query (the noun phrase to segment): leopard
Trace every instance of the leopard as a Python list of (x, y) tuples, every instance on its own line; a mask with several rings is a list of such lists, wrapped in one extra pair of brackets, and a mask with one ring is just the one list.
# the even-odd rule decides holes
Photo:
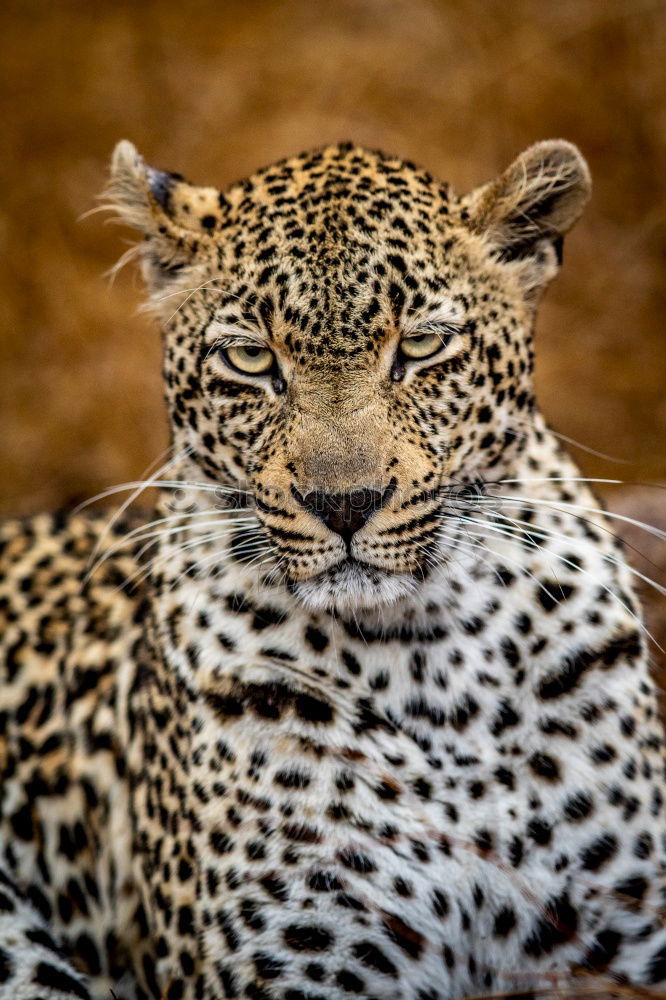
[[(651, 669), (654, 654), (616, 526), (539, 409), (534, 390), (534, 338), (539, 301), (563, 261), (563, 241), (591, 195), (590, 171), (578, 148), (562, 139), (534, 143), (493, 180), (461, 195), (412, 162), (343, 142), (280, 161), (221, 191), (150, 166), (127, 140), (116, 146), (105, 204), (140, 237), (125, 257), (137, 258), (160, 329), (171, 448), (149, 475), (125, 486), (113, 514), (98, 506), (2, 521), (0, 743), (0, 994), (3, 1000), (434, 1000), (486, 996), (658, 996), (666, 983), (666, 856), (664, 736)], [(146, 490), (156, 499), (137, 511)]]

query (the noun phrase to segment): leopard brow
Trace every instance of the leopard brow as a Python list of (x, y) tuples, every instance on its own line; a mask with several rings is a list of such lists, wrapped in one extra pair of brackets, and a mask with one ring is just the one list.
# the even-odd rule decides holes
[(207, 349), (206, 357), (219, 348), (224, 347), (248, 345), (268, 348), (267, 340), (259, 331), (251, 330), (231, 324), (221, 323), (211, 323), (209, 329), (216, 334), (213, 342)]
[(436, 333), (440, 330), (445, 331), (452, 328), (461, 329), (464, 325), (464, 319), (461, 309), (452, 303), (445, 302), (437, 305), (432, 308), (425, 314), (410, 317), (403, 327), (403, 335), (409, 336), (422, 332)]

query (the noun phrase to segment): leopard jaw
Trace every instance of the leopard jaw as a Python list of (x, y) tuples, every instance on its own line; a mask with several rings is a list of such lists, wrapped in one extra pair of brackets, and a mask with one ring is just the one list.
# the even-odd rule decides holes
[(356, 561), (345, 561), (311, 579), (295, 583), (290, 588), (293, 594), (310, 610), (321, 610), (342, 612), (357, 609), (378, 609), (391, 606), (404, 599), (415, 595), (418, 590), (419, 582), (414, 576), (407, 574), (392, 574)]

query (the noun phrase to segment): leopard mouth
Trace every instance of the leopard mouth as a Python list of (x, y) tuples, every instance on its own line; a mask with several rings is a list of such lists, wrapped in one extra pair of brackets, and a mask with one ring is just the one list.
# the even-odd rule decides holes
[(349, 555), (331, 567), (306, 580), (291, 583), (289, 589), (305, 606), (313, 610), (343, 611), (357, 608), (369, 609), (392, 605), (416, 592), (419, 582), (417, 575), (410, 573), (395, 573), (378, 568)]

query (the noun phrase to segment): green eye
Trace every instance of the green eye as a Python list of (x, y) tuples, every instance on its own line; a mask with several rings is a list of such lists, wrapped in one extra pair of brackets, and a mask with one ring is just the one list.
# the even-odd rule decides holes
[(274, 365), (274, 356), (271, 350), (252, 345), (239, 345), (226, 348), (221, 352), (231, 367), (246, 374), (257, 375), (267, 373)]
[(434, 354), (442, 348), (446, 343), (446, 338), (438, 334), (430, 333), (424, 333), (424, 334), (412, 336), (405, 338), (400, 342), (400, 348), (403, 355), (408, 358), (415, 359), (421, 359), (426, 358)]

